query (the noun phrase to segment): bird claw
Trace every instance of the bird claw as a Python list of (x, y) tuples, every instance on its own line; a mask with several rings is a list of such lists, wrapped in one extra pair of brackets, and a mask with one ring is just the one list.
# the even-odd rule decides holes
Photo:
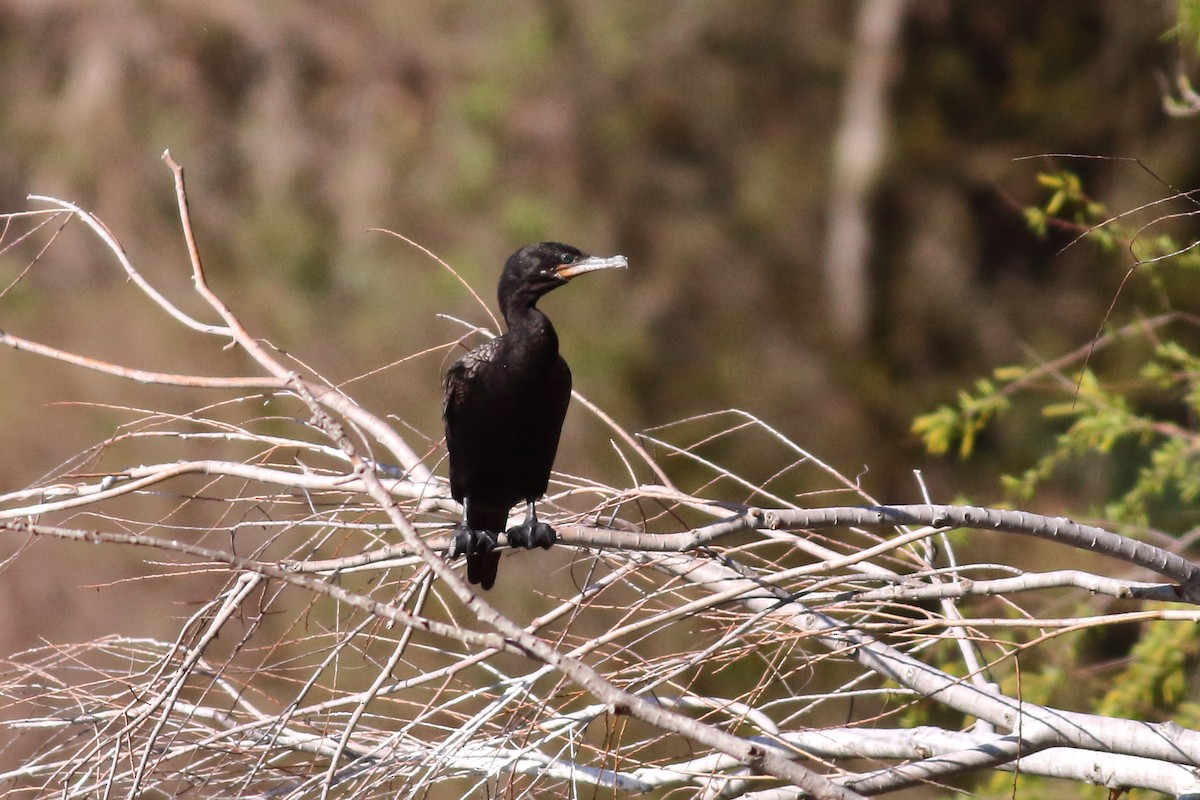
[(548, 549), (557, 541), (557, 536), (553, 528), (547, 524), (533, 519), (527, 519), (522, 525), (511, 528), (505, 533), (511, 547), (523, 547), (527, 549), (538, 547)]
[(461, 523), (456, 529), (452, 537), (449, 550), (449, 557), (453, 559), (460, 555), (484, 555), (494, 550), (498, 544), (496, 534), (489, 531), (472, 529)]

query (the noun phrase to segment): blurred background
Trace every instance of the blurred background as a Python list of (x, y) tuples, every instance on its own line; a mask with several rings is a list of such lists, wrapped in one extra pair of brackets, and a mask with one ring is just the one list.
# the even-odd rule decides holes
[[(758, 416), (889, 503), (921, 500), (912, 469), (921, 468), (935, 500), (999, 501), (998, 473), (1029, 464), (1048, 430), (1036, 415), (988, 433), (971, 462), (926, 457), (911, 422), (1000, 364), (1046, 360), (1087, 344), (1100, 325), (1132, 260), (1069, 244), (1073, 231), (1030, 232), (1021, 209), (1046, 198), (1037, 173), (1066, 164), (1114, 211), (1198, 185), (1197, 120), (1164, 113), (1164, 91), (1195, 62), (1194, 46), (1173, 36), (1177, 6), (1168, 0), (975, 3), (940, 0), (643, 3), (638, 0), (472, 3), (6, 0), (0, 4), (0, 212), (31, 208), (27, 193), (56, 195), (97, 213), (149, 280), (184, 307), (210, 319), (192, 293), (169, 172), (159, 158), (166, 147), (187, 170), (194, 223), (212, 283), (251, 329), (339, 383), (458, 338), (464, 330), (438, 313), (488, 325), (489, 317), (454, 278), (418, 250), (373, 228), (395, 230), (444, 257), (491, 305), (502, 261), (519, 245), (548, 238), (630, 258), (628, 273), (592, 275), (545, 300), (580, 390), (632, 431), (736, 406)], [(170, 321), (135, 290), (100, 244), (73, 223), (21, 282), (0, 299), (0, 327), (21, 336), (133, 367), (221, 375), (255, 374), (248, 362)], [(186, 411), (206, 402), (193, 391), (139, 386), (17, 353), (0, 355), (0, 486), (25, 487), (115, 431), (130, 415), (104, 405)], [(83, 552), (40, 545), (9, 566), (0, 585), (6, 642), (65, 641), (121, 628), (92, 597), (138, 599), (121, 581), (140, 572), (141, 557), (101, 570)], [(346, 385), (358, 402), (403, 426), (419, 450), (440, 439), (440, 378), (454, 352), (443, 347)], [(602, 429), (576, 408), (568, 419), (558, 467), (618, 484), (627, 478)], [(1135, 277), (1117, 302), (1111, 321), (1128, 322), (1156, 299)], [(760, 479), (779, 465), (758, 465), (753, 448), (728, 448), (721, 462)], [(1130, 161), (1021, 158), (1052, 153), (1139, 157), (1162, 181)], [(788, 487), (797, 495), (832, 487), (816, 470)], [(29, 261), (10, 253), (0, 264), (7, 285)], [(1084, 495), (1051, 502), (1057, 514), (1088, 505)]]

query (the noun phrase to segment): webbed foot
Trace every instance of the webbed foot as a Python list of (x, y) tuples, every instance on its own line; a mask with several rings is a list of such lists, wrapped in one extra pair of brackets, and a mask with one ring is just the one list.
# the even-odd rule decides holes
[(453, 559), (459, 555), (465, 555), (467, 564), (467, 579), (469, 583), (478, 584), (486, 590), (493, 586), (497, 575), (500, 553), (495, 551), (497, 544), (497, 535), (491, 531), (471, 529), (463, 522), (456, 529), (452, 537), (448, 556)]
[(531, 516), (527, 518), (523, 524), (510, 528), (506, 534), (510, 546), (531, 549), (538, 547), (549, 549), (557, 539), (557, 535), (551, 526)]
[(484, 530), (476, 530), (469, 527), (464, 523), (460, 523), (456, 528), (451, 540), (448, 556), (452, 559), (460, 555), (482, 555), (492, 552), (498, 544), (496, 533)]

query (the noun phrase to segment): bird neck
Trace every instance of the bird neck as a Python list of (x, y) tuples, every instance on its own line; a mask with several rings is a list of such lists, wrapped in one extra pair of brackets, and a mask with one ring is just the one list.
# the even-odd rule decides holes
[(558, 352), (558, 340), (556, 332), (548, 317), (536, 307), (536, 297), (532, 300), (525, 302), (510, 302), (503, 310), (509, 334), (518, 338), (532, 340), (547, 351)]

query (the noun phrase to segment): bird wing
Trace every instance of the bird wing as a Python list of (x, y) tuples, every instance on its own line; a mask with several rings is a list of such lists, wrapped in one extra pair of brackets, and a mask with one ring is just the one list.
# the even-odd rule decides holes
[(466, 400), (471, 391), (472, 379), (478, 372), (481, 365), (492, 361), (499, 346), (499, 338), (485, 342), (474, 348), (453, 364), (446, 373), (443, 384), (444, 389), (443, 414), (447, 429), (452, 425), (456, 412)]

